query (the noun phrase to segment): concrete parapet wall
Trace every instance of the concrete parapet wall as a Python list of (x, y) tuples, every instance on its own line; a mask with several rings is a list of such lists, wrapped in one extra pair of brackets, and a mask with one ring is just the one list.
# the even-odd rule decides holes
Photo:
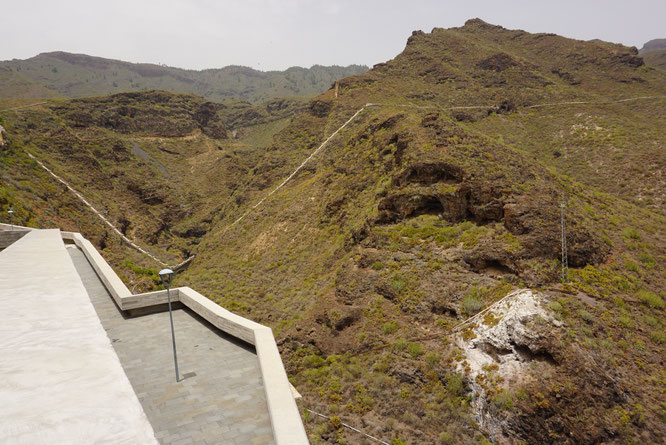
[(256, 347), (255, 336), (256, 329), (267, 329), (266, 327), (245, 318), (232, 313), (213, 302), (209, 299), (188, 287), (183, 287), (178, 289), (181, 302), (219, 329)]
[(261, 368), (268, 408), (271, 419), (274, 437), (278, 444), (309, 444), (308, 439), (292, 391), (287, 375), (285, 370), (271, 329), (262, 325), (262, 329), (255, 330), (255, 347)]
[(0, 223), (0, 231), (26, 231), (24, 232), (35, 230), (35, 229), (29, 227), (13, 225), (11, 224)]
[[(124, 310), (129, 310), (159, 305), (163, 304), (168, 302), (167, 290), (160, 290), (156, 291), (132, 295), (121, 298), (121, 308)], [(170, 290), (170, 297), (172, 302), (175, 302), (179, 301), (180, 292), (180, 288), (175, 288)]]
[(99, 277), (120, 308), (125, 309), (123, 306), (123, 300), (133, 296), (129, 290), (99, 253), (93, 245), (79, 233), (65, 232), (61, 232), (63, 239), (68, 239), (74, 241), (75, 245), (81, 249)]
[(6, 248), (24, 236), (29, 231), (17, 230), (0, 230), (0, 249)]
[[(255, 346), (256, 352), (260, 366), (275, 441), (279, 445), (294, 445), (309, 444), (307, 437), (271, 328), (267, 327), (230, 312), (189, 287), (181, 287), (170, 290), (172, 302), (179, 301), (220, 330)], [(91, 243), (78, 233), (62, 232), (62, 238), (71, 240), (81, 249), (120, 309), (131, 310), (159, 305), (167, 302), (167, 291), (163, 290), (133, 295)]]

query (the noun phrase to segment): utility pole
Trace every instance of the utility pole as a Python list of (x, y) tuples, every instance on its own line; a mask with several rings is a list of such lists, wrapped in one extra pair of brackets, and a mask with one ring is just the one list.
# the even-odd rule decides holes
[(172, 313), (172, 309), (170, 295), (170, 287), (174, 274), (174, 272), (170, 269), (164, 269), (158, 272), (164, 286), (167, 290), (168, 301), (168, 305), (171, 327), (174, 362), (176, 379), (176, 383), (180, 381), (178, 366), (176, 346), (175, 336)]
[(562, 256), (562, 261), (561, 259), (562, 266), (562, 282), (568, 282), (568, 257), (567, 250), (566, 231), (565, 208), (566, 207), (564, 202), (561, 202), (560, 206), (561, 208), (561, 234)]

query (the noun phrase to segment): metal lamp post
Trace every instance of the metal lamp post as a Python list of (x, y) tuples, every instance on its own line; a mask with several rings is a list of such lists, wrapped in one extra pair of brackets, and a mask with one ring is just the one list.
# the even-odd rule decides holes
[(180, 381), (179, 380), (179, 375), (177, 357), (176, 347), (175, 336), (172, 313), (170, 294), (170, 285), (174, 276), (174, 272), (170, 269), (164, 269), (158, 272), (163, 284), (167, 288), (168, 304), (169, 314), (170, 318), (172, 339), (175, 370), (176, 378), (176, 382)]

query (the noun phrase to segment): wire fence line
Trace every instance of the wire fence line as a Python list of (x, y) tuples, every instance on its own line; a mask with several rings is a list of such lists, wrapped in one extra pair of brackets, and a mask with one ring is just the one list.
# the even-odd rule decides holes
[[(389, 443), (378, 438), (368, 434), (344, 422), (340, 422), (341, 425), (366, 437), (381, 444), (386, 445), (390, 445)], [(309, 412), (325, 419), (330, 420), (330, 417), (319, 413), (307, 408), (304, 409)]]
[(356, 118), (366, 107), (375, 105), (369, 103), (362, 107), (341, 126), (336, 130), (315, 150), (286, 178), (276, 187), (253, 206), (244, 213), (228, 227), (231, 228), (247, 216), (250, 212), (258, 207), (268, 198), (280, 189), (296, 175), (304, 166), (326, 146), (330, 140), (334, 138), (337, 134)]
[[(324, 149), (329, 142), (342, 130), (350, 124), (361, 112), (370, 107), (394, 107), (424, 109), (438, 109), (444, 111), (475, 109), (499, 109), (499, 106), (492, 104), (482, 105), (460, 106), (443, 107), (439, 105), (394, 104), (382, 103), (371, 103), (369, 102), (356, 111), (344, 124), (337, 129), (321, 144), (287, 177), (277, 186), (233, 222), (224, 229), (223, 233), (232, 228), (254, 210), (258, 208), (264, 201), (286, 185), (299, 171), (320, 152)], [(603, 102), (592, 102), (590, 101), (550, 103), (523, 107), (525, 108), (532, 108), (561, 105), (590, 104), (604, 104), (619, 103), (645, 99), (662, 98), (666, 98), (666, 96), (642, 96), (640, 97), (628, 98), (615, 101)]]
[[(129, 245), (141, 253), (142, 253), (163, 266), (168, 266), (168, 264), (149, 252), (142, 248), (127, 237), (117, 228), (101, 213), (92, 205), (88, 201), (85, 197), (76, 190), (66, 181), (56, 174), (32, 154), (26, 151), (27, 155), (59, 182), (66, 186), (72, 193), (96, 215), (114, 232), (124, 241)], [(193, 259), (190, 257), (173, 268), (177, 269)]]
[(662, 95), (658, 95), (656, 96), (643, 96), (623, 99), (611, 101), (603, 101), (599, 102), (591, 101), (579, 101), (563, 102), (551, 103), (539, 104), (523, 107), (526, 108), (537, 108), (553, 106), (568, 105), (588, 105), (586, 104), (595, 105), (603, 105), (610, 104), (621, 103), (640, 100), (660, 98), (666, 98), (666, 96)]
[(45, 101), (41, 101), (43, 102), (31, 103), (33, 104), (24, 105), (16, 107), (11, 108), (1, 109), (0, 112), (11, 111), (31, 107), (37, 105), (46, 104), (47, 102)]
[[(332, 133), (290, 174), (278, 185), (224, 229), (223, 234), (240, 222), (253, 211), (259, 207), (271, 196), (281, 189), (292, 179), (319, 153), (327, 146), (329, 142), (361, 114), (366, 109), (370, 107), (391, 107), (425, 109), (438, 109), (443, 111), (471, 109), (499, 109), (496, 104), (481, 105), (444, 107), (437, 105), (398, 104), (378, 103), (367, 103), (360, 108), (343, 124)], [(34, 157), (31, 153), (27, 152), (29, 156), (54, 177), (68, 188), (106, 224), (127, 243), (134, 248), (165, 267), (167, 264), (131, 241), (98, 211), (78, 192)], [(573, 101), (539, 104), (523, 107), (529, 109), (552, 106), (571, 105), (601, 105), (659, 98), (666, 98), (666, 96), (640, 96), (612, 101), (599, 102), (589, 101)], [(47, 102), (36, 103), (0, 111), (15, 110), (45, 103)], [(179, 268), (191, 261), (194, 255), (174, 267)]]

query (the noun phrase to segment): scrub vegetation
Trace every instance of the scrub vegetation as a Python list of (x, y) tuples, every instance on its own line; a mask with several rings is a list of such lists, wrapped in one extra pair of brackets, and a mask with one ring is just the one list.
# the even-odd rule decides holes
[[(413, 33), (403, 53), (363, 74), (343, 78), (335, 88), (311, 100), (276, 99), (260, 104), (210, 102), (194, 96), (152, 91), (73, 100), (55, 100), (31, 109), (4, 113), (9, 145), (0, 148), (0, 219), (12, 205), (17, 223), (82, 231), (130, 284), (150, 288), (155, 264), (124, 246), (72, 196), (25, 155), (28, 150), (69, 181), (130, 236), (172, 264), (196, 254), (189, 267), (175, 278), (178, 285), (188, 285), (229, 309), (273, 328), (291, 381), (303, 396), (301, 406), (330, 416), (330, 421), (303, 412), (311, 443), (360, 443), (360, 435), (341, 426), (343, 421), (391, 443), (488, 443), (512, 440), (518, 443), (663, 443), (666, 417), (664, 351), (666, 260), (664, 184), (666, 73), (644, 64), (634, 48), (506, 29), (473, 19), (462, 27)], [(503, 381), (489, 365), (480, 381), (471, 381), (451, 332), (467, 319), (522, 286), (546, 294), (545, 309), (561, 324), (558, 328), (535, 321), (534, 329), (549, 329), (543, 354), (521, 351), (535, 365), (520, 383)], [(372, 102), (286, 185), (253, 209), (334, 131), (366, 104)], [(560, 205), (566, 203), (569, 281), (561, 281)], [(483, 386), (496, 430), (480, 427), (474, 388)], [(492, 327), (500, 321), (486, 312), (478, 315), (479, 322)], [(536, 105), (562, 102), (590, 102), (541, 107)], [(461, 337), (476, 335), (471, 329), (461, 329)], [(622, 102), (617, 100), (647, 96), (653, 98)]]

